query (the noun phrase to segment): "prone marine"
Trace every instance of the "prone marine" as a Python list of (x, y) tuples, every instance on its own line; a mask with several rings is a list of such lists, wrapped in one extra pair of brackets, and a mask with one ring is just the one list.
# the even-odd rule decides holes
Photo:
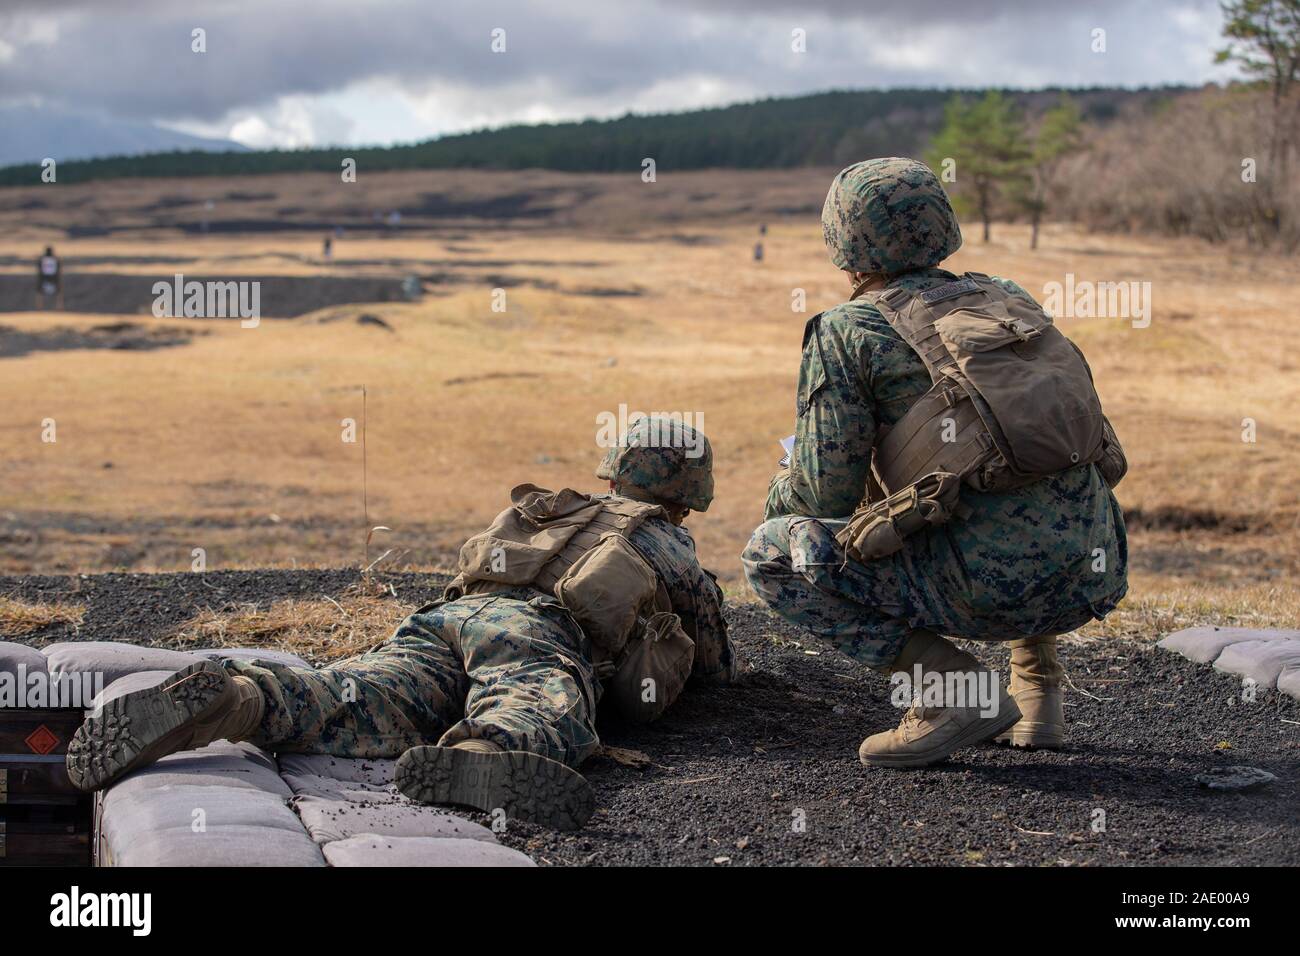
[(691, 511), (707, 511), (713, 497), (712, 448), (703, 434), (672, 418), (646, 417), (632, 422), (625, 437), (607, 453), (595, 474), (610, 481), (610, 493), (593, 495), (521, 484), (491, 526), (461, 547), (457, 574), (440, 599), (416, 609), (386, 641), (364, 654), (318, 670), (263, 660), (217, 659), (177, 671), (159, 685), (110, 700), (82, 723), (69, 746), (66, 764), (74, 785), (91, 792), (169, 754), (222, 740), (249, 741), (271, 752), (397, 759), (396, 780), (403, 793), (420, 803), (464, 805), (560, 829), (581, 828), (595, 808), (593, 790), (577, 768), (600, 747), (594, 721), (602, 699), (632, 722), (652, 722), (674, 702), (688, 680), (726, 683), (735, 677), (737, 662), (722, 613), (722, 593), (713, 575), (701, 567), (684, 521)]

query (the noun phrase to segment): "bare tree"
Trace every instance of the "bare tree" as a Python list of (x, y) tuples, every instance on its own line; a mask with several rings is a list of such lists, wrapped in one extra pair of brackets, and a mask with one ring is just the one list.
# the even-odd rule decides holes
[[(1245, 74), (1268, 86), (1271, 95), (1272, 117), (1268, 151), (1268, 168), (1263, 171), (1269, 194), (1275, 198), (1288, 181), (1288, 171), (1300, 113), (1294, 95), (1300, 73), (1300, 0), (1223, 0), (1221, 6), (1225, 20), (1223, 32), (1229, 43), (1216, 53), (1216, 62), (1236, 62)], [(1270, 203), (1269, 213), (1275, 230), (1281, 230), (1280, 214), (1276, 203)]]

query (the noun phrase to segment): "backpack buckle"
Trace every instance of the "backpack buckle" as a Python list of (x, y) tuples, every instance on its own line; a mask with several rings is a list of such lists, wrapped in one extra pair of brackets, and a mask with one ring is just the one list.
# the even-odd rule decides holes
[(1041, 335), (1041, 331), (1032, 325), (1020, 319), (1007, 319), (1000, 322), (1003, 327), (1017, 335), (1021, 342), (1027, 342), (1032, 341)]
[(878, 297), (878, 302), (882, 302), (891, 308), (897, 310), (899, 305), (895, 304), (908, 297), (911, 294), (906, 290), (900, 287), (895, 287), (887, 290)]

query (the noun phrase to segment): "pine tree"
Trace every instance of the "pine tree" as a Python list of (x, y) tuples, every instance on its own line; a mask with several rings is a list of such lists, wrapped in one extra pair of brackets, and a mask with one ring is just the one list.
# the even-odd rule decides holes
[(997, 204), (1016, 181), (1024, 178), (1031, 154), (1025, 135), (1023, 121), (1015, 104), (997, 91), (990, 91), (973, 104), (959, 96), (951, 100), (945, 109), (944, 126), (934, 140), (928, 157), (933, 168), (944, 168), (946, 159), (952, 161), (955, 189), (954, 199), (960, 209), (972, 207), (983, 223), (983, 241), (988, 242), (991, 236), (991, 223)]
[(1063, 94), (1058, 104), (1044, 113), (1034, 136), (1027, 164), (1027, 175), (1009, 186), (1014, 203), (1027, 212), (1031, 223), (1031, 249), (1037, 249), (1041, 222), (1057, 183), (1062, 161), (1069, 155), (1080, 150), (1083, 146), (1082, 117), (1077, 105), (1068, 95)]

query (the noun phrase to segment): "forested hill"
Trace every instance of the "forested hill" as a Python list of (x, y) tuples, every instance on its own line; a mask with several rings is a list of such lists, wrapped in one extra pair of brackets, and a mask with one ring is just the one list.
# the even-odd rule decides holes
[[(284, 151), (214, 152), (184, 151), (59, 163), (58, 182), (68, 183), (122, 177), (173, 177), (339, 170), (343, 157), (355, 158), (360, 171), (462, 167), (507, 169), (538, 168), (572, 171), (639, 171), (644, 158), (652, 157), (659, 169), (764, 168), (843, 164), (868, 155), (920, 155), (943, 122), (943, 106), (955, 95), (976, 96), (983, 90), (896, 89), (879, 91), (836, 91), (790, 98), (776, 98), (718, 108), (656, 115), (626, 115), (616, 119), (512, 126), (448, 136), (416, 144), (377, 148), (346, 147)], [(1127, 90), (1098, 88), (1073, 90), (1004, 91), (1030, 115), (1054, 104), (1065, 91), (1078, 102), (1085, 120), (1103, 123), (1125, 111), (1153, 109), (1185, 88)], [(0, 169), (0, 185), (28, 185), (40, 182), (40, 166), (27, 164)]]

